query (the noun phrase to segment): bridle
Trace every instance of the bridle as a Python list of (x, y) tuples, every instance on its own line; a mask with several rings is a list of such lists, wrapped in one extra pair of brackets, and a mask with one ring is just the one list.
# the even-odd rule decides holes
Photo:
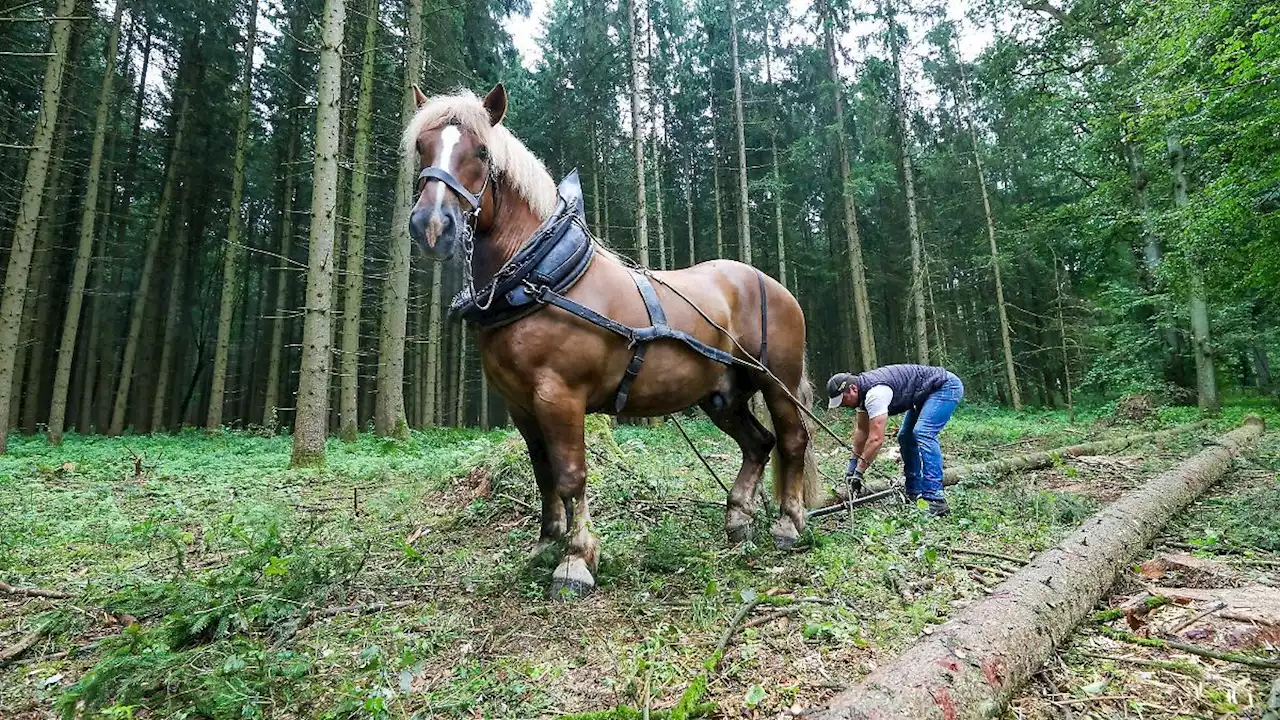
[[(491, 158), (486, 158), (486, 169), (484, 182), (478, 193), (472, 193), (451, 173), (446, 169), (434, 166), (423, 168), (417, 178), (417, 184), (423, 184), (423, 181), (436, 180), (441, 182), (463, 201), (472, 208), (464, 213), (464, 222), (459, 230), (464, 256), (463, 272), (465, 288), (471, 296), (475, 297), (472, 265), (475, 229), (485, 196), (491, 184), (497, 184), (493, 172)], [(495, 298), (492, 291), (488, 300), (480, 309), (487, 310)]]

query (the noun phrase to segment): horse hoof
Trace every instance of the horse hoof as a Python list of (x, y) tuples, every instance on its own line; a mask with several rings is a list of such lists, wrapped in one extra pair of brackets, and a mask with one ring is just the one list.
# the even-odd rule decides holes
[(595, 581), (586, 563), (582, 558), (575, 558), (564, 559), (554, 572), (548, 594), (550, 599), (568, 599), (586, 596), (595, 590)]
[(778, 549), (785, 550), (792, 548), (797, 542), (799, 538), (799, 534), (793, 522), (785, 515), (778, 519), (774, 526), (772, 533), (774, 539), (775, 545)]
[(730, 547), (743, 544), (750, 540), (752, 527), (750, 523), (745, 523), (726, 527), (727, 542)]

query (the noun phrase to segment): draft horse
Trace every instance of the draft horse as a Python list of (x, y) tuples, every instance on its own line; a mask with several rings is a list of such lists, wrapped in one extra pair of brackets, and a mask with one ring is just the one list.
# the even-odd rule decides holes
[[(784, 286), (746, 264), (720, 259), (669, 272), (637, 273), (590, 237), (571, 183), (559, 190), (541, 162), (501, 124), (509, 102), (505, 88), (499, 84), (482, 100), (469, 92), (428, 98), (414, 87), (418, 110), (405, 130), (402, 149), (420, 170), (409, 220), (414, 245), (436, 260), (462, 255), (465, 288), (455, 306), (478, 325), (477, 344), (489, 382), (505, 399), (514, 422), (526, 442), (541, 497), (541, 528), (535, 554), (566, 540), (550, 591), (584, 593), (594, 589), (600, 540), (592, 531), (586, 493), (584, 415), (600, 412), (629, 417), (663, 416), (697, 405), (740, 446), (744, 461), (728, 495), (725, 526), (730, 544), (748, 539), (755, 511), (756, 486), (773, 451), (774, 487), (781, 514), (771, 529), (778, 546), (792, 546), (805, 525), (805, 507), (817, 503), (820, 487), (811, 457), (809, 427), (796, 401), (808, 405), (813, 397), (804, 367), (805, 323), (800, 305)], [(771, 432), (753, 415), (748, 401), (760, 392), (773, 423)]]

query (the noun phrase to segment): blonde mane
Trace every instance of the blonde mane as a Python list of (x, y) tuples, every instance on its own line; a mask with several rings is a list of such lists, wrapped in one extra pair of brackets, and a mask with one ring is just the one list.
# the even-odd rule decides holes
[(534, 213), (541, 219), (546, 219), (553, 212), (557, 197), (556, 185), (541, 161), (536, 157), (503, 124), (491, 125), (488, 112), (480, 98), (466, 89), (455, 94), (436, 96), (420, 107), (408, 124), (402, 138), (402, 152), (414, 155), (417, 141), (422, 132), (453, 122), (479, 136), (488, 149), (495, 174), (525, 199)]

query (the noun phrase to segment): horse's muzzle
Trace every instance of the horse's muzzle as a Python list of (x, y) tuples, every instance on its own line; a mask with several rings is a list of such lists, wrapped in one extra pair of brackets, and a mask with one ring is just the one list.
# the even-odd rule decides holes
[(411, 211), (409, 222), (409, 232), (412, 239), (425, 254), (437, 258), (447, 258), (452, 255), (457, 226), (456, 211), (452, 208), (445, 208), (439, 211), (427, 208), (416, 208)]

